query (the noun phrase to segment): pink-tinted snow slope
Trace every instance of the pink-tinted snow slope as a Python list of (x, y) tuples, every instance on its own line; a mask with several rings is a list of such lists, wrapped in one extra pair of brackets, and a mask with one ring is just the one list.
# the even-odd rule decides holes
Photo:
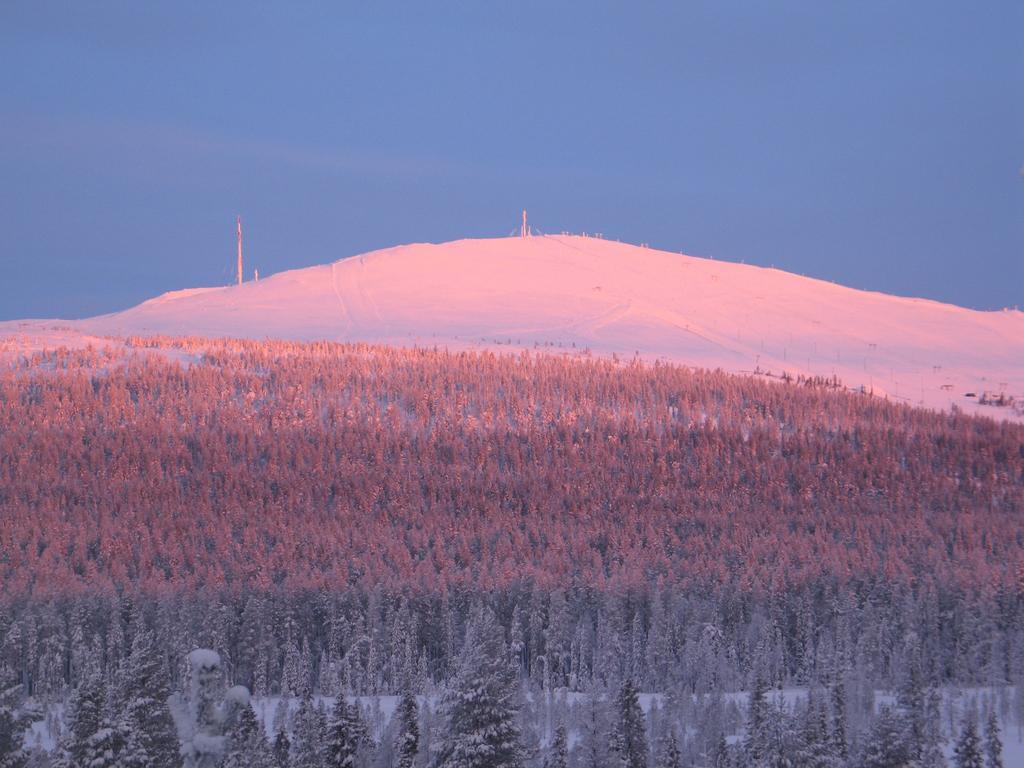
[[(406, 345), (541, 349), (554, 352), (612, 354), (742, 372), (838, 377), (847, 386), (917, 405), (946, 408), (953, 404), (998, 418), (1022, 419), (1020, 408), (977, 405), (985, 392), (1024, 398), (1024, 313), (1017, 311), (982, 312), (937, 302), (861, 291), (772, 269), (692, 257), (595, 238), (572, 236), (534, 236), (401, 246), (344, 259), (331, 264), (289, 271), (239, 286), (173, 291), (122, 312), (64, 324), (85, 333), (105, 335), (156, 334), (379, 342)], [(26, 324), (0, 324), (0, 334), (28, 330)]]

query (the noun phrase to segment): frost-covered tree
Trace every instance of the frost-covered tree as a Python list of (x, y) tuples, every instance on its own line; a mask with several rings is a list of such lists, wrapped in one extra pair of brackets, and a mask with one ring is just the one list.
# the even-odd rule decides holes
[(274, 764), (277, 768), (290, 768), (291, 764), (290, 754), (291, 748), (291, 742), (287, 730), (286, 723), (282, 721), (278, 723), (278, 726), (272, 746), (272, 753)]
[(264, 731), (251, 706), (241, 706), (227, 734), (227, 744), (221, 768), (274, 768), (274, 761)]
[(60, 752), (55, 761), (60, 766), (68, 768), (87, 768), (91, 759), (93, 739), (100, 730), (109, 727), (105, 714), (107, 691), (104, 679), (99, 672), (94, 672), (82, 681), (71, 696), (67, 706), (66, 731), (61, 745)]
[(848, 755), (849, 747), (847, 739), (847, 715), (846, 690), (840, 673), (836, 677), (830, 689), (831, 715), (831, 738), (835, 754), (839, 760), (845, 760)]
[(311, 696), (307, 693), (301, 700), (299, 708), (295, 716), (291, 752), (291, 764), (293, 768), (320, 768), (325, 764), (324, 735), (321, 729), (321, 722)]
[(763, 765), (767, 759), (769, 752), (771, 708), (767, 694), (768, 687), (763, 677), (759, 674), (755, 679), (749, 698), (746, 731), (743, 745), (743, 749), (746, 760), (753, 766)]
[(986, 723), (985, 734), (985, 768), (1004, 768), (1002, 753), (1003, 751), (998, 715), (994, 708), (989, 713)]
[(37, 718), (38, 714), (31, 707), (21, 706), (19, 701), (23, 688), (20, 684), (12, 684), (9, 674), (0, 674), (0, 768), (23, 768), (28, 758), (24, 749), (24, 734), (31, 721)]
[(242, 707), (249, 707), (249, 691), (241, 686), (235, 686), (222, 695), (223, 685), (220, 655), (209, 649), (197, 649), (188, 654), (189, 674), (187, 692), (173, 694), (167, 702), (177, 729), (185, 768), (216, 768), (225, 755), (226, 733), (230, 730)]
[(460, 662), (455, 677), (443, 698), (442, 707), (446, 722), (444, 735), (435, 764), (436, 768), (520, 768), (523, 762), (518, 715), (518, 700), (514, 670), (505, 647), (501, 630), (490, 611), (484, 608), (469, 624)]
[(553, 739), (544, 762), (544, 768), (568, 768), (568, 740), (565, 726), (560, 724), (555, 730)]
[(622, 768), (647, 768), (649, 756), (644, 717), (639, 701), (637, 688), (632, 678), (626, 677), (622, 683), (616, 701), (615, 714), (616, 716), (611, 739), (611, 747), (618, 759), (618, 765)]
[(413, 768), (419, 750), (420, 734), (418, 718), (419, 713), (416, 699), (411, 690), (407, 687), (403, 693), (397, 708), (398, 728), (394, 748), (397, 758), (397, 768)]
[(677, 738), (674, 730), (670, 730), (656, 761), (657, 768), (682, 768), (682, 757)]
[(588, 689), (581, 714), (580, 733), (580, 743), (573, 751), (574, 762), (577, 768), (609, 768), (609, 721), (606, 698), (603, 690), (595, 680)]
[(984, 757), (975, 717), (972, 712), (965, 717), (960, 735), (954, 749), (954, 760), (957, 768), (984, 768)]
[(166, 676), (150, 632), (140, 629), (133, 637), (131, 651), (120, 673), (117, 693), (120, 711), (118, 721), (125, 734), (125, 744), (120, 763), (126, 768), (176, 768), (180, 763), (180, 749), (174, 724), (167, 705), (169, 691)]
[(834, 743), (829, 732), (827, 712), (823, 702), (819, 703), (813, 689), (809, 692), (806, 705), (802, 712), (803, 722), (799, 734), (791, 733), (789, 741), (792, 745), (792, 753), (791, 757), (796, 764), (810, 768), (833, 768), (840, 764)]
[(361, 716), (358, 704), (349, 705), (343, 695), (339, 695), (335, 703), (328, 723), (324, 747), (324, 764), (330, 768), (357, 768), (360, 750), (365, 748), (368, 737), (368, 730)]
[(871, 726), (865, 741), (861, 762), (862, 768), (905, 768), (910, 764), (911, 756), (905, 733), (905, 722), (891, 707), (883, 706)]
[(128, 736), (127, 729), (119, 723), (104, 720), (97, 731), (90, 736), (85, 746), (85, 755), (82, 764), (82, 768), (119, 768), (124, 765), (124, 755)]
[(915, 768), (943, 768), (947, 765), (943, 750), (945, 739), (942, 732), (941, 717), (941, 694), (934, 688), (927, 688), (923, 694), (922, 701), (922, 712), (919, 729), (919, 742)]

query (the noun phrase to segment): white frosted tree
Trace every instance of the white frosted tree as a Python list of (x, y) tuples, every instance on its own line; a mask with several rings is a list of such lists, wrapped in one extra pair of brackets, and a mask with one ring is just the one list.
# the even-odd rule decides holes
[(489, 611), (483, 610), (469, 625), (460, 663), (454, 680), (445, 695), (442, 706), (446, 721), (445, 733), (436, 761), (436, 768), (521, 768), (523, 761), (518, 715), (516, 681), (500, 629)]
[(93, 739), (102, 729), (109, 729), (110, 725), (105, 716), (105, 707), (107, 692), (104, 679), (98, 671), (94, 671), (80, 683), (70, 698), (67, 708), (66, 730), (57, 756), (54, 762), (60, 767), (75, 768), (82, 766), (88, 766), (93, 752)]
[[(568, 768), (568, 741), (567, 732), (565, 726), (560, 724), (555, 730), (553, 740), (544, 763), (545, 768)], [(670, 768), (680, 768), (678, 765)]]
[(976, 720), (973, 714), (969, 713), (964, 722), (960, 736), (954, 748), (954, 762), (957, 768), (984, 768), (983, 752)]
[(622, 683), (616, 701), (615, 721), (612, 734), (611, 746), (618, 759), (618, 763), (621, 768), (647, 768), (649, 756), (644, 716), (640, 707), (637, 688), (632, 678), (627, 677)]
[(311, 696), (307, 693), (302, 699), (294, 720), (293, 737), (291, 752), (291, 765), (295, 768), (321, 768), (325, 763), (324, 735), (321, 728), (321, 722)]
[(225, 754), (226, 736), (242, 706), (249, 706), (249, 691), (241, 686), (235, 686), (222, 695), (223, 683), (220, 656), (213, 650), (197, 649), (188, 654), (189, 674), (188, 691), (183, 695), (177, 692), (169, 698), (168, 705), (178, 731), (184, 768), (217, 768)]
[(909, 765), (912, 760), (905, 731), (905, 722), (888, 706), (881, 709), (867, 736), (861, 760), (862, 768), (901, 768)]
[(324, 748), (325, 752), (324, 758), (325, 764), (331, 768), (356, 768), (361, 750), (365, 748), (365, 743), (368, 739), (368, 732), (360, 714), (358, 704), (349, 705), (343, 695), (339, 695), (331, 714), (328, 724)]
[(21, 768), (26, 764), (27, 756), (24, 750), (24, 735), (29, 723), (38, 716), (31, 708), (19, 705), (19, 699), (23, 690), (20, 684), (11, 685), (11, 675), (0, 674), (0, 768)]
[(1003, 758), (1002, 756), (1003, 748), (1000, 731), (998, 716), (994, 709), (990, 711), (986, 722), (985, 737), (985, 762), (986, 768), (1004, 768)]
[(180, 763), (179, 750), (174, 723), (167, 708), (168, 685), (151, 633), (141, 630), (134, 635), (130, 654), (120, 674), (117, 693), (120, 703), (119, 726), (123, 729), (126, 741), (121, 759), (124, 768), (174, 768)]
[(227, 743), (221, 768), (274, 768), (274, 761), (264, 731), (251, 706), (247, 705), (240, 707), (227, 736)]
[(420, 735), (418, 720), (418, 708), (416, 700), (411, 691), (407, 687), (399, 702), (396, 714), (399, 724), (398, 733), (396, 738), (395, 749), (397, 756), (397, 768), (413, 768), (419, 751)]

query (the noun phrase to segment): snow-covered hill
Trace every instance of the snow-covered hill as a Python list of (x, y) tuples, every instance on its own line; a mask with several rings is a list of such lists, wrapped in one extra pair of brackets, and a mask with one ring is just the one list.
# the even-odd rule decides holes
[[(952, 404), (997, 417), (1022, 419), (1019, 409), (978, 405), (985, 392), (1024, 398), (1024, 312), (982, 312), (936, 302), (861, 291), (772, 269), (692, 257), (600, 239), (574, 236), (537, 236), (401, 246), (344, 259), (331, 264), (290, 271), (238, 286), (172, 291), (123, 312), (61, 324), (77, 332), (98, 335), (157, 334), (366, 341), (406, 345), (519, 348), (643, 357), (731, 371), (838, 377), (846, 385), (910, 403), (945, 408)], [(0, 334), (44, 329), (46, 323), (0, 323)]]

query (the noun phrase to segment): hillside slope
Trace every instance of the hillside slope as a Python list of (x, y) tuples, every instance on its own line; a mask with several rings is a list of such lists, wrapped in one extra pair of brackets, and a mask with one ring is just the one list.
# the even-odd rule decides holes
[(776, 270), (687, 256), (598, 239), (573, 236), (541, 236), (529, 238), (482, 239), (395, 247), (234, 286), (170, 292), (123, 312), (70, 323), (78, 331), (104, 335), (155, 334), (350, 341), (466, 347), (508, 345), (515, 347), (642, 357), (730, 371), (837, 377), (847, 385), (915, 404), (946, 408), (951, 404), (999, 417), (1022, 418), (1017, 410), (976, 405), (985, 391), (1024, 397), (1024, 312), (981, 312), (935, 302), (856, 290)]

